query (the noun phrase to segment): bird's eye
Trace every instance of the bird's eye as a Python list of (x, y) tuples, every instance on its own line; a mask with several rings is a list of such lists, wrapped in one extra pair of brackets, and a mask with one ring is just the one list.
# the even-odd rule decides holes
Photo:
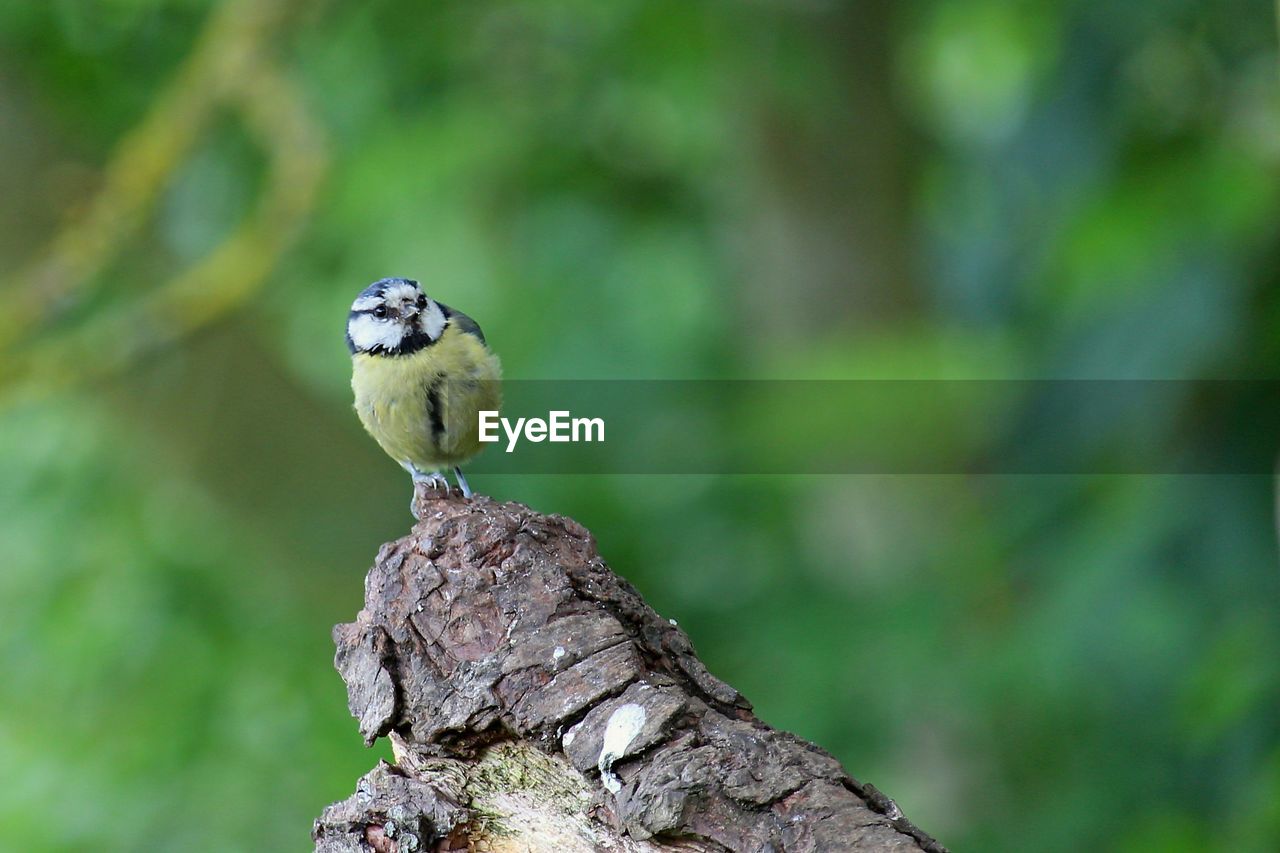
[(374, 308), (372, 313), (376, 317), (381, 318), (385, 318), (387, 315), (387, 309), (385, 305), (379, 305)]
[(425, 295), (421, 295), (417, 301), (417, 306), (421, 309), (426, 307), (427, 303), (427, 299)]

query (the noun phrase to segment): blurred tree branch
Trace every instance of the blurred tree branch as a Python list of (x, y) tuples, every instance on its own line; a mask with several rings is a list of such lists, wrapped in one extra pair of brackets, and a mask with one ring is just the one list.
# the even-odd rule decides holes
[[(179, 338), (238, 306), (261, 285), (312, 209), (326, 163), (323, 135), (310, 117), (301, 96), (270, 58), (272, 37), (280, 31), (294, 0), (228, 0), (212, 12), (192, 51), (142, 121), (120, 141), (105, 169), (102, 187), (82, 215), (64, 228), (35, 260), (0, 291), (0, 396), (22, 381), (38, 377), (43, 389), (121, 369), (140, 353)], [(49, 327), (90, 294), (99, 275), (148, 221), (164, 188), (223, 105), (233, 107), (268, 157), (265, 185), (253, 211), (214, 250), (187, 269), (139, 297), (94, 316), (63, 332)]]

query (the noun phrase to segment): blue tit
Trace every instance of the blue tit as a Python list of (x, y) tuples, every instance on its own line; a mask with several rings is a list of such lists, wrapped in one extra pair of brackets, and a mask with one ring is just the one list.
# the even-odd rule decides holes
[(388, 277), (373, 283), (359, 294), (348, 313), (346, 341), (352, 354), (355, 408), (362, 425), (386, 452), (415, 479), (448, 490), (448, 481), (439, 471), (451, 466), (464, 495), (470, 497), (471, 491), (459, 467), (480, 450), (478, 412), (500, 409), (500, 361), (488, 347), (480, 327), (470, 317), (428, 297), (415, 280)]

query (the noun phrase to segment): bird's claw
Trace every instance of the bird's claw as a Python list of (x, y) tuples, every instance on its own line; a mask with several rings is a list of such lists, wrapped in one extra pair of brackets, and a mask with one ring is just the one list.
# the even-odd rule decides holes
[(418, 509), (419, 499), (427, 500), (450, 497), (451, 487), (446, 477), (438, 472), (428, 473), (415, 473), (413, 478), (414, 486), (414, 493), (411, 499), (410, 507), (412, 515), (420, 520)]

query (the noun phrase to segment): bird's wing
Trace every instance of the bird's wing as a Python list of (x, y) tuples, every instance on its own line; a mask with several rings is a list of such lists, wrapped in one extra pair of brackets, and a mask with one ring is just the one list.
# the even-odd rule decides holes
[(437, 303), (446, 317), (462, 332), (470, 334), (479, 339), (481, 343), (485, 343), (485, 337), (478, 323), (467, 315), (442, 303)]

